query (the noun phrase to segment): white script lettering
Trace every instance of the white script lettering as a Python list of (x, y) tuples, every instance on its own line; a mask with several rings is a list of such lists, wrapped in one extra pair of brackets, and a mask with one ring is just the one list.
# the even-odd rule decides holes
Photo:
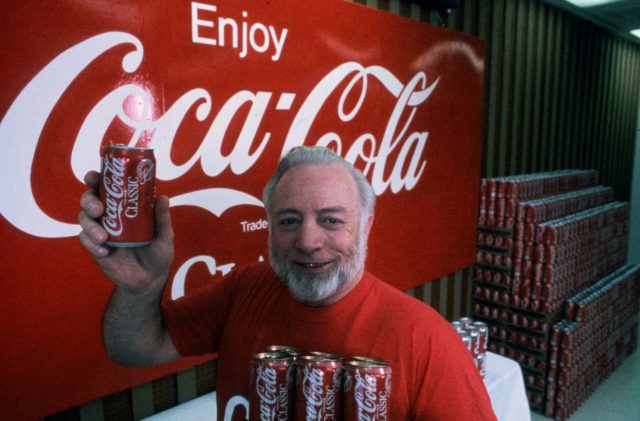
[[(390, 72), (381, 66), (365, 67), (357, 63), (348, 62), (338, 66), (330, 72), (312, 89), (295, 114), (282, 148), (282, 155), (295, 146), (303, 144), (331, 145), (350, 162), (364, 165), (363, 172), (369, 177), (375, 193), (380, 195), (389, 190), (393, 193), (413, 189), (423, 176), (427, 161), (425, 156), (428, 131), (410, 131), (417, 108), (427, 100), (438, 84), (438, 79), (429, 85), (425, 73), (420, 71), (405, 85)], [(150, 144), (155, 150), (158, 181), (178, 180), (198, 163), (207, 177), (213, 178), (229, 170), (239, 176), (251, 169), (260, 159), (272, 135), (262, 125), (268, 112), (291, 108), (295, 94), (284, 93), (240, 91), (230, 97), (217, 112), (194, 154), (180, 165), (172, 160), (178, 130), (199, 123), (210, 117), (212, 102), (210, 93), (202, 88), (195, 88), (183, 94), (155, 120), (145, 115), (156, 116), (155, 99), (150, 91), (134, 83), (120, 85), (96, 103), (82, 123), (71, 152), (71, 171), (81, 183), (85, 173), (100, 167), (100, 148), (109, 126), (115, 121), (126, 125), (134, 132), (128, 144), (135, 145), (143, 133), (152, 133)], [(55, 238), (75, 236), (80, 232), (80, 226), (53, 219), (38, 206), (31, 183), (35, 152), (48, 119), (59, 100), (75, 79), (84, 73), (94, 59), (117, 46), (129, 45), (134, 48), (122, 58), (122, 69), (129, 74), (137, 71), (143, 60), (143, 46), (135, 36), (121, 32), (108, 32), (83, 41), (58, 55), (28, 83), (11, 105), (0, 123), (0, 186), (4, 200), (0, 202), (0, 211), (7, 221), (22, 231), (38, 237)], [(343, 139), (338, 133), (330, 132), (313, 139), (308, 139), (311, 127), (330, 96), (338, 89), (342, 89), (338, 110), (333, 110), (342, 125), (351, 121), (362, 109), (372, 82), (379, 82), (385, 87), (395, 104), (381, 139), (368, 131), (354, 139), (348, 150), (343, 151)], [(171, 198), (171, 206), (195, 206), (206, 210), (219, 218), (226, 210), (238, 206), (264, 207), (260, 200), (247, 193), (232, 188), (214, 187), (193, 191), (187, 191)], [(123, 112), (123, 104), (134, 95), (142, 110), (154, 110), (136, 119)], [(235, 140), (226, 134), (229, 124), (242, 117), (241, 129)], [(188, 120), (194, 107), (196, 122)], [(358, 101), (346, 100), (355, 95)]]
[[(192, 43), (222, 47), (229, 46), (234, 49), (240, 48), (239, 57), (244, 59), (249, 53), (249, 48), (258, 53), (264, 53), (270, 50), (273, 44), (272, 61), (278, 61), (281, 57), (288, 32), (286, 28), (282, 29), (278, 34), (276, 27), (257, 22), (252, 24), (247, 22), (248, 12), (242, 11), (242, 19), (240, 23), (234, 18), (220, 16), (215, 20), (205, 18), (204, 14), (217, 13), (217, 6), (196, 2), (191, 2), (192, 30)], [(231, 35), (231, 41), (227, 41), (227, 35)], [(212, 28), (208, 31), (203, 31), (202, 28)], [(213, 28), (217, 27), (217, 31)]]

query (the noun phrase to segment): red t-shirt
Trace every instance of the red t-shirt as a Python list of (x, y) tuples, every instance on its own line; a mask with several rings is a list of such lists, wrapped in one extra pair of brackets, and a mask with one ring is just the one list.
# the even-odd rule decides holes
[[(409, 420), (478, 421), (495, 419), (488, 394), (468, 351), (449, 323), (430, 307), (379, 280), (368, 272), (350, 293), (334, 305), (318, 308), (297, 304), (283, 283), (267, 264), (255, 264), (234, 271), (220, 281), (216, 281), (178, 300), (163, 303), (164, 321), (178, 351), (183, 355), (200, 355), (218, 351), (217, 386), (218, 416), (220, 420), (246, 420), (245, 407), (250, 395), (249, 382), (252, 356), (270, 345), (287, 345), (306, 351), (321, 351), (348, 357), (354, 355), (369, 356), (387, 361), (392, 369), (391, 417), (393, 421)], [(224, 410), (233, 411), (233, 419)]]

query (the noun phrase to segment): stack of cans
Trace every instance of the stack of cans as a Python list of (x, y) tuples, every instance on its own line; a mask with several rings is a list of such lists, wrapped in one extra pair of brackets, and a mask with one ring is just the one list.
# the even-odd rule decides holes
[(536, 225), (535, 247), (528, 260), (532, 262), (530, 270), (515, 270), (516, 278), (524, 280), (519, 284), (520, 307), (527, 307), (535, 311), (541, 310), (548, 313), (560, 308), (565, 300), (573, 294), (626, 262), (628, 243), (629, 203), (613, 202), (594, 208)]
[(610, 373), (616, 369), (626, 357), (634, 351), (637, 343), (638, 319), (640, 308), (640, 266), (629, 265), (623, 267), (572, 297), (565, 304), (565, 319), (553, 325), (550, 343), (551, 350), (549, 364), (545, 415), (560, 420), (566, 420)]
[(356, 356), (346, 359), (341, 356), (322, 352), (313, 352), (303, 353), (299, 350), (288, 346), (270, 346), (263, 352), (255, 355), (252, 361), (250, 419), (314, 420), (353, 421), (365, 419), (390, 420), (391, 367), (384, 361), (368, 357)]
[(517, 202), (541, 197), (545, 195), (562, 193), (596, 185), (598, 177), (597, 172), (593, 170), (560, 170), (551, 172), (481, 179), (478, 225), (482, 227), (513, 229), (516, 222)]
[(489, 341), (489, 329), (486, 323), (479, 321), (475, 321), (468, 317), (464, 317), (452, 322), (452, 326), (472, 354), (476, 365), (482, 378), (484, 378), (486, 374), (486, 354)]
[[(548, 373), (552, 366), (551, 357), (554, 351), (550, 343), (553, 327), (562, 320), (565, 304), (578, 314), (584, 314), (584, 309), (571, 301), (572, 296), (583, 293), (625, 264), (628, 247), (629, 223), (629, 203), (613, 202), (613, 189), (598, 185), (597, 172), (590, 170), (563, 170), (544, 173), (482, 179), (479, 217), (477, 259), (473, 271), (472, 300), (472, 317), (487, 324), (491, 338), (489, 350), (516, 360), (521, 365), (531, 409), (544, 414), (546, 405), (556, 404), (555, 393), (557, 384), (549, 384)], [(566, 317), (569, 322), (579, 321)]]

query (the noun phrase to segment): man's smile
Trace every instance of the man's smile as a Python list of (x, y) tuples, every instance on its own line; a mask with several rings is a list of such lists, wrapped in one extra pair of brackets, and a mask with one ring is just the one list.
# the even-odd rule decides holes
[(335, 261), (333, 260), (328, 260), (330, 261), (314, 262), (310, 262), (294, 261), (293, 263), (297, 266), (305, 270), (314, 270), (321, 269), (333, 263)]

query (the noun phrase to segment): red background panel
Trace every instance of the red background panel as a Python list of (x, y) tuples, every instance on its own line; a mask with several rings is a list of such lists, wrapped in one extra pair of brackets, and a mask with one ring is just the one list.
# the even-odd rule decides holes
[[(201, 2), (211, 10), (196, 11), (197, 19), (214, 22), (213, 28), (198, 26), (199, 35), (216, 41), (217, 46), (193, 42), (193, 4), (188, 1), (119, 1), (105, 7), (103, 2), (68, 0), (56, 2), (1, 2), (3, 54), (0, 63), (0, 236), (1, 293), (0, 418), (14, 420), (39, 418), (195, 364), (193, 359), (151, 369), (124, 369), (108, 361), (100, 337), (101, 313), (113, 287), (78, 243), (76, 220), (84, 170), (98, 168), (100, 145), (112, 142), (152, 145), (158, 160), (158, 192), (172, 197), (172, 215), (176, 237), (176, 254), (166, 294), (171, 300), (171, 288), (184, 282), (186, 292), (211, 279), (206, 264), (184, 265), (192, 259), (217, 263), (218, 274), (232, 266), (267, 258), (266, 230), (244, 232), (241, 224), (266, 218), (260, 203), (262, 187), (273, 172), (281, 155), (293, 145), (327, 143), (364, 171), (379, 195), (367, 266), (373, 273), (402, 290), (468, 266), (473, 262), (480, 166), (483, 48), (481, 40), (344, 1), (300, 2), (294, 0)], [(230, 25), (223, 46), (219, 37), (220, 17), (238, 25), (238, 48), (233, 48)], [(242, 56), (242, 42), (252, 36), (255, 47)], [(277, 58), (274, 36), (282, 47)], [(182, 268), (187, 277), (176, 279)]]

